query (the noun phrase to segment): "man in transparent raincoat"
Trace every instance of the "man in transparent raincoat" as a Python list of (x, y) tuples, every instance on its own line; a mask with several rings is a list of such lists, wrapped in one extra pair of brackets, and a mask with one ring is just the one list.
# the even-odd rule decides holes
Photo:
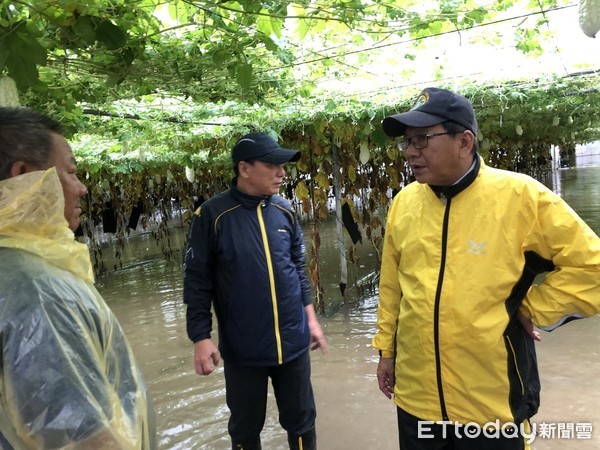
[(87, 247), (75, 241), (73, 231), (79, 225), (80, 200), (87, 190), (76, 176), (76, 163), (69, 145), (61, 135), (58, 123), (29, 109), (0, 108), (0, 449), (149, 449), (154, 448), (154, 421), (150, 400), (130, 347), (117, 320), (93, 285), (94, 279)]

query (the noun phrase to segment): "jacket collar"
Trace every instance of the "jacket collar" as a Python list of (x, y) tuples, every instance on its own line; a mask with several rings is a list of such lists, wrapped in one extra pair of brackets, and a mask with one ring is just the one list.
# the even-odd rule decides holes
[(230, 192), (233, 197), (243, 206), (250, 209), (254, 209), (258, 207), (258, 205), (262, 203), (262, 206), (265, 207), (269, 205), (271, 201), (271, 196), (255, 196), (243, 193), (237, 187), (237, 177), (232, 179), (230, 186)]
[(474, 153), (474, 167), (465, 174), (459, 182), (451, 186), (441, 186), (429, 185), (432, 190), (438, 198), (443, 198), (450, 199), (457, 195), (473, 183), (478, 176), (481, 165), (480, 157), (478, 153)]

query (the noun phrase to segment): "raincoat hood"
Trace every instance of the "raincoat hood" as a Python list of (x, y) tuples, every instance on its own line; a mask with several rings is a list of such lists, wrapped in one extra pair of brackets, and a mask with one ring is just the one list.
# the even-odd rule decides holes
[(90, 284), (94, 282), (93, 270), (87, 246), (74, 240), (74, 234), (70, 229), (64, 215), (64, 196), (61, 184), (55, 168), (51, 168), (45, 171), (35, 171), (0, 181), (0, 247), (16, 248), (38, 255), (51, 264), (69, 271)]

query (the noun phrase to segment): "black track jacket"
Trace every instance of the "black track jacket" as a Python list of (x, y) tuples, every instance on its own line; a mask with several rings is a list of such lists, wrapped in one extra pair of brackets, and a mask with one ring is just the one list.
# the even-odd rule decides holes
[(194, 342), (210, 337), (212, 326), (211, 304), (213, 303), (219, 326), (219, 349), (224, 359), (246, 366), (272, 366), (292, 361), (308, 350), (310, 336), (305, 308), (310, 302), (310, 287), (305, 272), (303, 235), (297, 219), (288, 201), (278, 195), (263, 197), (249, 196), (237, 190), (235, 178), (230, 189), (206, 201), (194, 214), (188, 237), (184, 267), (184, 301), (187, 306), (187, 330), (189, 338)]

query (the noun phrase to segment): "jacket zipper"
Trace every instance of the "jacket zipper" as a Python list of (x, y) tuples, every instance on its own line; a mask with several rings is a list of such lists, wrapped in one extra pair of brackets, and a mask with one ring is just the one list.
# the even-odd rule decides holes
[(275, 333), (277, 350), (278, 364), (283, 364), (281, 339), (279, 325), (277, 298), (275, 286), (274, 274), (266, 230), (262, 213), (262, 208), (266, 205), (262, 201), (257, 208), (257, 214), (263, 242), (265, 253), (271, 293), (274, 322)]
[(434, 307), (434, 340), (435, 350), (436, 372), (438, 392), (442, 417), (445, 422), (449, 420), (446, 408), (442, 383), (441, 368), (440, 343), (439, 340), (439, 321), (441, 294), (445, 268), (447, 249), (448, 226), (450, 206), (451, 206), (451, 199), (447, 198), (446, 201), (446, 206), (443, 223), (442, 246), (442, 254), (439, 274)]
[(521, 395), (524, 396), (525, 394), (525, 388), (523, 378), (519, 369), (519, 367), (515, 350), (511, 340), (509, 336), (506, 336), (508, 342), (510, 347), (511, 353), (517, 374), (520, 383), (521, 389)]

